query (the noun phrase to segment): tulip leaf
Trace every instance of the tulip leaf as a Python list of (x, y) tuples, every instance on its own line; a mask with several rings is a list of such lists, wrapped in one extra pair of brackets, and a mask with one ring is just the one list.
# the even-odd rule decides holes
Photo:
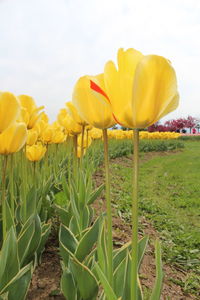
[(70, 259), (70, 268), (75, 279), (76, 280), (78, 289), (83, 300), (95, 300), (97, 296), (98, 292), (98, 284), (96, 279), (92, 273), (85, 265), (81, 264), (78, 260), (72, 259)]
[(51, 224), (43, 224), (42, 227), (42, 233), (40, 242), (39, 246), (37, 250), (37, 254), (39, 258), (40, 257), (43, 251), (48, 238), (50, 233), (51, 228)]
[(73, 256), (76, 250), (78, 242), (74, 235), (73, 234), (70, 230), (70, 229), (65, 226), (61, 224), (60, 228), (59, 235), (60, 252), (65, 266), (69, 265), (68, 264), (70, 254), (72, 256)]
[(106, 239), (105, 232), (105, 223), (102, 223), (100, 230), (99, 236), (98, 239), (97, 251), (98, 257), (98, 262), (101, 269), (105, 274), (107, 273), (108, 259)]
[(14, 221), (11, 211), (8, 201), (6, 199), (5, 204), (5, 209), (6, 213), (4, 217), (6, 218), (6, 232), (8, 232), (13, 225), (13, 229), (14, 227)]
[(57, 213), (58, 213), (61, 223), (68, 227), (71, 219), (72, 218), (71, 213), (67, 210), (59, 206), (55, 205)]
[(100, 185), (93, 193), (92, 191), (92, 194), (90, 196), (89, 200), (88, 200), (87, 204), (90, 205), (98, 198), (104, 189), (105, 188), (105, 184)]
[(117, 297), (122, 297), (124, 292), (124, 290), (126, 287), (126, 277), (128, 261), (128, 251), (126, 251), (127, 254), (117, 267), (114, 272), (114, 290), (116, 294)]
[(126, 256), (128, 252), (128, 250), (131, 251), (131, 242), (129, 242), (127, 243), (120, 248), (121, 249), (114, 250), (113, 263), (113, 268), (114, 270), (118, 267), (121, 262)]
[(63, 274), (61, 280), (61, 289), (64, 295), (67, 300), (77, 300), (77, 288), (73, 278), (72, 274), (69, 270), (65, 269), (63, 272)]
[(24, 261), (24, 264), (28, 264), (33, 258), (34, 260), (34, 256), (39, 246), (41, 239), (41, 224), (40, 219), (38, 215), (35, 215), (32, 222), (34, 222), (34, 233), (32, 237), (31, 242), (30, 242), (28, 251)]
[(33, 220), (33, 219), (32, 215), (27, 221), (24, 226), (23, 226), (18, 238), (18, 250), (20, 265), (23, 266), (23, 263), (26, 257), (29, 250), (29, 247), (35, 231), (35, 224)]
[(102, 271), (100, 267), (99, 267), (97, 263), (95, 265), (95, 269), (97, 273), (104, 290), (106, 297), (110, 300), (116, 300), (118, 299), (109, 283), (105, 275)]
[(157, 238), (155, 245), (155, 251), (156, 269), (156, 279), (154, 287), (151, 295), (150, 300), (159, 300), (162, 290), (163, 280), (164, 276), (162, 268), (161, 250), (161, 246), (159, 241)]
[(100, 218), (98, 218), (91, 228), (86, 232), (80, 241), (76, 250), (75, 255), (77, 259), (81, 262), (85, 259), (85, 258), (91, 251), (95, 243), (97, 242), (99, 230), (100, 220)]
[(8, 232), (5, 240), (4, 241), (0, 254), (0, 291), (4, 288), (9, 281), (18, 273), (20, 267), (19, 265), (18, 252), (17, 245), (17, 241), (14, 229), (12, 226), (9, 232)]
[(148, 241), (149, 237), (148, 236), (144, 236), (143, 238), (139, 240), (138, 245), (138, 271), (139, 269), (139, 268), (141, 264), (146, 248)]
[(29, 286), (31, 280), (32, 272), (32, 263), (30, 263), (18, 272), (16, 276), (10, 281), (4, 289), (3, 291), (8, 292), (8, 299), (11, 300), (17, 299), (18, 300), (24, 300), (26, 296)]
[(0, 300), (8, 300), (8, 293), (4, 293), (0, 295)]

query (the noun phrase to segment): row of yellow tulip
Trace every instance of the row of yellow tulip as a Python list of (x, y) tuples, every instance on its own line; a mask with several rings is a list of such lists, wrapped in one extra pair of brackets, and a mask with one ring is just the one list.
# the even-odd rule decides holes
[[(139, 134), (139, 138), (142, 139), (176, 139), (180, 137), (180, 133), (172, 132), (154, 132), (140, 131)], [(109, 130), (108, 133), (108, 137), (111, 139), (132, 139), (133, 137), (133, 131), (125, 131), (118, 129), (116, 130)], [(94, 128), (90, 131), (90, 135), (92, 139), (98, 139), (102, 138), (102, 130), (95, 128)]]

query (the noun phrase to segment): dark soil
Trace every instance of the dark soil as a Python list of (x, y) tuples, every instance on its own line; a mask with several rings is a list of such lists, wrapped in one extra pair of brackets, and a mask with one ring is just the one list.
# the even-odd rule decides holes
[[(29, 300), (61, 300), (66, 299), (60, 293), (60, 279), (62, 271), (60, 264), (57, 235), (51, 236), (46, 246), (46, 249), (42, 256), (42, 263), (35, 269), (27, 298)], [(143, 230), (140, 237), (145, 234), (149, 235), (150, 239), (150, 242), (140, 269), (140, 276), (143, 287), (152, 288), (155, 280), (155, 271), (154, 250), (153, 241), (159, 237), (159, 233), (156, 231), (148, 220), (143, 217), (140, 220)], [(162, 300), (172, 299), (173, 300), (177, 300), (198, 299), (194, 296), (190, 295), (184, 295), (184, 294), (180, 286), (175, 284), (171, 280), (171, 278), (175, 280), (180, 280), (184, 282), (187, 274), (183, 271), (171, 266), (164, 264), (163, 268), (165, 274), (162, 295)], [(126, 224), (123, 220), (116, 215), (113, 207), (113, 238), (115, 247), (119, 247), (129, 241), (131, 237), (131, 229), (130, 224)], [(104, 211), (105, 211), (105, 200), (103, 196), (93, 205), (97, 215)], [(100, 167), (97, 173), (93, 176), (97, 186), (99, 186), (104, 180), (103, 170)], [(122, 157), (112, 160), (112, 162), (131, 166), (133, 160)], [(157, 153), (148, 153), (140, 160), (145, 161), (159, 154)], [(166, 152), (165, 155), (169, 155)]]

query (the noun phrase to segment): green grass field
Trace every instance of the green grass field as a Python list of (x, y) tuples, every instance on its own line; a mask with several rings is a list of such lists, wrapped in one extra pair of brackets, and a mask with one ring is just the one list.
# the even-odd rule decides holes
[[(163, 259), (168, 263), (173, 264), (187, 271), (189, 275), (186, 283), (178, 282), (186, 291), (198, 294), (200, 283), (200, 200), (200, 143), (196, 141), (184, 141), (185, 148), (176, 152), (172, 152), (165, 155), (157, 153), (153, 156), (145, 157), (145, 153), (141, 153), (139, 193), (140, 201), (140, 211), (141, 215), (145, 215), (152, 223), (157, 232), (161, 232), (163, 253)], [(112, 174), (112, 193), (115, 200), (115, 205), (119, 214), (128, 222), (130, 222), (131, 195), (130, 191), (132, 185), (131, 160), (127, 158), (124, 162), (119, 164), (114, 162), (111, 166)]]

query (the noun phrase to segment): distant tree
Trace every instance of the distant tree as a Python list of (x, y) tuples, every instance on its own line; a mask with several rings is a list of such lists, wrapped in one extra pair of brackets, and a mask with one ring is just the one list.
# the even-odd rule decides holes
[(191, 116), (188, 116), (186, 120), (185, 127), (190, 129), (190, 134), (192, 129), (192, 128), (196, 127), (197, 123), (198, 125), (198, 120), (195, 118)]

